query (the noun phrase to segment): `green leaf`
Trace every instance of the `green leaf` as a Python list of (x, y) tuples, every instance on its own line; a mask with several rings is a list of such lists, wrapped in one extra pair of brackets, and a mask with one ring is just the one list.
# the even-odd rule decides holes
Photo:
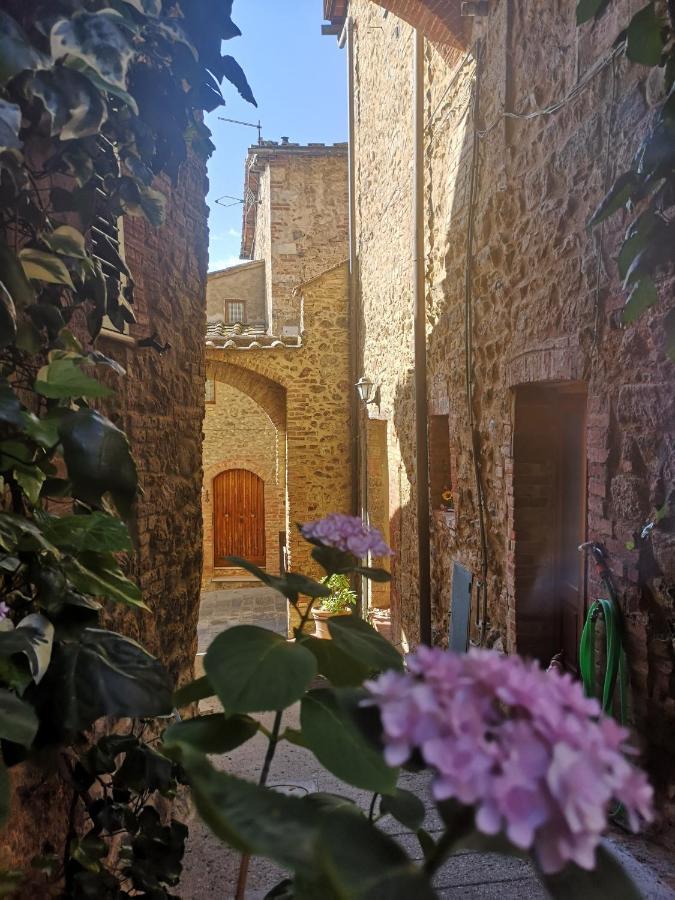
[(38, 729), (39, 722), (34, 708), (10, 691), (0, 688), (0, 738), (28, 747), (32, 744)]
[(576, 8), (576, 19), (577, 25), (581, 25), (592, 18), (597, 17), (605, 10), (608, 4), (609, 0), (578, 0)]
[(66, 66), (84, 76), (97, 91), (101, 92), (104, 96), (108, 94), (112, 95), (123, 101), (135, 115), (139, 115), (138, 106), (134, 97), (124, 89), (104, 79), (97, 71), (80, 59), (68, 56), (65, 61)]
[(0, 153), (9, 150), (18, 150), (22, 147), (22, 143), (19, 138), (19, 133), (21, 125), (21, 110), (19, 106), (8, 102), (0, 97)]
[(49, 247), (54, 252), (65, 256), (83, 259), (87, 258), (84, 237), (81, 232), (71, 226), (63, 225), (58, 227), (48, 235), (42, 235), (42, 239)]
[(562, 872), (553, 875), (539, 874), (547, 889), (554, 900), (618, 900), (641, 900), (643, 895), (615, 856), (607, 848), (600, 846), (596, 852), (596, 867), (590, 871), (584, 870), (570, 863)]
[(139, 12), (150, 17), (155, 17), (159, 15), (161, 11), (161, 0), (124, 0), (122, 1), (133, 7)]
[(245, 743), (258, 732), (258, 723), (249, 716), (215, 714), (193, 718), (179, 722), (169, 727), (162, 737), (164, 746), (187, 745), (205, 754), (219, 754), (226, 753)]
[(51, 399), (61, 399), (77, 397), (103, 397), (112, 395), (113, 391), (105, 385), (85, 374), (77, 360), (67, 358), (62, 359), (55, 359), (39, 370), (35, 383), (36, 392)]
[(49, 449), (53, 448), (59, 441), (58, 426), (65, 412), (62, 408), (56, 408), (46, 413), (41, 419), (31, 413), (25, 412), (22, 419), (23, 429), (26, 435), (38, 445), (44, 448)]
[(59, 551), (51, 543), (47, 541), (39, 527), (32, 521), (23, 516), (7, 513), (0, 513), (0, 546), (9, 551), (25, 551), (44, 550), (52, 552), (55, 556), (59, 557)]
[(67, 268), (58, 256), (38, 249), (26, 247), (19, 251), (19, 258), (27, 278), (52, 283), (65, 285), (70, 288), (75, 289)]
[(639, 316), (658, 301), (658, 294), (655, 286), (652, 280), (649, 276), (645, 276), (638, 281), (634, 286), (621, 313), (622, 322), (627, 325), (635, 322)]
[(355, 687), (361, 685), (371, 672), (370, 668), (355, 657), (345, 653), (332, 641), (318, 639), (309, 635), (299, 635), (296, 631), (296, 641), (303, 646), (310, 650), (317, 660), (318, 672), (327, 679), (335, 687), (351, 686)]
[(5, 379), (0, 379), (0, 422), (4, 422), (10, 424), (20, 426), (23, 424), (23, 416), (21, 404), (17, 396), (12, 388)]
[(633, 195), (639, 185), (639, 179), (635, 172), (629, 171), (619, 176), (588, 222), (588, 227), (592, 228), (626, 205)]
[(389, 900), (431, 900), (437, 896), (421, 869), (416, 866), (394, 839), (383, 833), (364, 819), (342, 810), (335, 810), (331, 815), (323, 818), (319, 834), (319, 862), (323, 871), (329, 878), (338, 897), (348, 897), (357, 900), (375, 900), (380, 897)]
[(419, 828), (416, 833), (425, 861), (429, 859), (436, 850), (436, 843), (430, 834), (425, 829)]
[(103, 124), (107, 120), (108, 110), (105, 101), (95, 86), (83, 75), (64, 66), (59, 66), (50, 70), (36, 73), (26, 86), (26, 93), (42, 102), (51, 119), (51, 135), (60, 137), (62, 141), (77, 139), (95, 135), (99, 133)]
[[(12, 634), (16, 636), (22, 634), (26, 639), (26, 644), (20, 652), (24, 653), (28, 659), (31, 674), (35, 683), (39, 684), (46, 672), (50, 663), (52, 653), (55, 629), (53, 625), (44, 615), (34, 613), (26, 616), (20, 621)], [(2, 635), (0, 635), (0, 651), (2, 648)]]
[(237, 61), (232, 56), (226, 55), (221, 58), (220, 64), (214, 74), (222, 81), (223, 77), (233, 84), (242, 98), (257, 108), (257, 103), (247, 80), (245, 73)]
[(653, 67), (660, 65), (664, 44), (663, 31), (666, 24), (656, 15), (655, 5), (652, 1), (636, 13), (629, 23), (626, 35), (626, 56), (634, 62)]
[(8, 14), (0, 10), (0, 84), (4, 84), (17, 75), (26, 70), (41, 68), (47, 65), (47, 60), (30, 42), (26, 35), (14, 19)]
[(386, 583), (392, 580), (390, 572), (382, 569), (370, 567), (357, 567), (352, 571), (370, 580), (380, 583)]
[(77, 642), (61, 644), (55, 647), (54, 657), (44, 683), (56, 724), (69, 732), (85, 729), (102, 716), (129, 717), (149, 717), (169, 715), (173, 709), (171, 682), (168, 674), (160, 662), (136, 642), (122, 635), (110, 631), (95, 629), (85, 629)]
[(18, 466), (14, 468), (13, 473), (15, 479), (24, 494), (33, 506), (37, 505), (39, 498), (41, 489), (46, 479), (45, 473), (36, 465), (30, 466)]
[(34, 289), (27, 278), (16, 256), (1, 237), (0, 240), (0, 280), (4, 285), (17, 307), (24, 308), (35, 301)]
[(311, 690), (303, 699), (301, 706), (301, 724), (304, 740), (320, 762), (331, 772), (342, 780), (357, 787), (377, 793), (388, 794), (395, 790), (399, 770), (387, 766), (382, 753), (366, 735), (357, 717), (366, 714), (358, 705), (364, 694), (347, 688)]
[(127, 84), (127, 71), (130, 63), (134, 56), (134, 50), (122, 29), (116, 25), (112, 18), (104, 13), (79, 12), (66, 19), (57, 20), (52, 27), (50, 37), (52, 58), (58, 60), (69, 56), (80, 60), (95, 70), (103, 80), (111, 85), (126, 90)]
[(282, 577), (271, 575), (243, 558), (231, 556), (226, 558), (229, 564), (242, 568), (254, 575), (260, 581), (285, 596), (292, 602), (296, 603), (300, 594), (316, 598), (330, 596), (329, 588), (313, 579), (300, 574), (289, 573)]
[(209, 647), (204, 660), (205, 671), (227, 713), (242, 713), (284, 709), (301, 698), (316, 673), (315, 657), (305, 648), (297, 644), (290, 643), (278, 634), (256, 626), (240, 625), (221, 633)]
[(67, 415), (60, 424), (59, 431), (69, 477), (72, 482), (75, 497), (94, 506), (100, 506), (104, 493), (110, 493), (120, 514), (125, 518), (129, 516), (137, 489), (137, 473), (126, 435), (101, 414), (91, 409), (82, 409), (77, 412)]
[(239, 851), (267, 857), (291, 869), (311, 867), (315, 853), (315, 841), (319, 817), (317, 809), (302, 799), (287, 796), (239, 779), (213, 768), (205, 757), (192, 751), (183, 753), (182, 764), (187, 774), (195, 804), (199, 813), (215, 835)]
[(0, 349), (9, 346), (15, 341), (17, 331), (16, 310), (12, 298), (2, 282), (0, 282)]
[(369, 668), (371, 673), (384, 671), (388, 669), (396, 669), (401, 670), (403, 666), (403, 659), (392, 645), (365, 621), (355, 615), (330, 618), (328, 626), (331, 637), (337, 648)]
[(652, 211), (648, 210), (632, 223), (623, 243), (617, 260), (620, 277), (624, 281), (633, 262), (646, 247), (654, 231), (658, 226), (657, 218)]
[(44, 529), (45, 535), (53, 544), (61, 549), (80, 553), (85, 551), (116, 552), (129, 552), (133, 549), (131, 540), (127, 526), (120, 520), (100, 511), (96, 511), (90, 514), (52, 517)]
[(97, 597), (104, 597), (110, 600), (145, 610), (149, 609), (142, 599), (142, 594), (138, 586), (127, 578), (117, 564), (113, 556), (107, 557), (103, 555), (88, 554), (79, 558), (69, 558), (64, 561), (63, 568), (69, 580), (75, 588), (85, 594)]
[(406, 827), (413, 831), (417, 831), (423, 823), (425, 815), (425, 808), (423, 802), (414, 794), (406, 790), (397, 788), (395, 792), (388, 796), (383, 796), (380, 803), (380, 812), (391, 816)]
[(177, 709), (181, 708), (214, 696), (215, 692), (209, 680), (205, 675), (193, 681), (188, 683), (177, 690), (174, 695), (174, 704)]

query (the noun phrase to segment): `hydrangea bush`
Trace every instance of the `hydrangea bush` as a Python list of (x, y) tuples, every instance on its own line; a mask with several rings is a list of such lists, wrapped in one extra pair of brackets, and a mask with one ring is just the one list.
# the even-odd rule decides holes
[[(422, 647), (405, 659), (357, 614), (330, 619), (331, 642), (316, 639), (306, 630), (312, 608), (331, 593), (326, 580), (358, 574), (384, 581), (388, 573), (362, 565), (363, 557), (391, 554), (378, 531), (349, 516), (335, 515), (300, 527), (325, 575), (320, 581), (293, 572), (279, 579), (240, 559), (231, 559), (286, 596), (301, 615), (293, 643), (263, 628), (243, 624), (216, 637), (205, 657), (205, 675), (176, 694), (175, 703), (182, 708), (203, 698), (218, 697), (225, 711), (178, 722), (165, 732), (162, 752), (183, 768), (199, 813), (219, 837), (243, 854), (236, 897), (245, 897), (249, 856), (264, 856), (283, 866), (289, 875), (267, 895), (288, 898), (432, 898), (435, 873), (453, 853), (470, 847), (529, 857), (552, 897), (638, 898), (639, 892), (601, 840), (612, 804), (621, 801), (634, 828), (652, 819), (652, 791), (643, 773), (632, 764), (627, 734), (567, 675), (541, 671), (536, 664), (482, 649), (463, 655)], [(285, 739), (311, 750), (318, 762), (349, 787), (347, 796), (313, 794), (301, 799), (285, 796), (267, 787), (270, 766), (279, 743)], [(208, 756), (233, 750), (262, 730), (269, 741), (257, 785), (214, 768)], [(432, 834), (423, 827), (429, 812), (419, 798), (398, 785), (402, 770), (428, 771), (433, 798), (444, 829)], [(381, 826), (391, 816), (416, 836), (420, 850), (410, 856)], [(300, 729), (283, 727), (284, 711), (299, 702)], [(352, 800), (354, 787), (373, 795), (365, 810)], [(253, 714), (274, 711), (273, 727), (268, 731)]]

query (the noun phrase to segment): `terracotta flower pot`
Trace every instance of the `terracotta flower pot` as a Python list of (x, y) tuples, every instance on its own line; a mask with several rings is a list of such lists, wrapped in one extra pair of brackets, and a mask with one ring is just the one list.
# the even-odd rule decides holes
[(328, 628), (328, 620), (334, 616), (342, 616), (351, 614), (351, 610), (345, 610), (335, 613), (312, 609), (312, 615), (315, 621), (315, 632), (314, 636), (317, 638), (330, 640), (331, 638)]

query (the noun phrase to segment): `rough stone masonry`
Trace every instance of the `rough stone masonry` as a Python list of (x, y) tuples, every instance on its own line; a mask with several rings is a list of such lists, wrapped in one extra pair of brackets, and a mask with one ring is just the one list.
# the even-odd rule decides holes
[[(413, 319), (413, 22), (434, 39), (424, 43), (424, 258), (429, 428), (447, 437), (431, 446), (432, 486), (441, 468), (452, 509), (431, 498), (432, 616), (434, 641), (447, 643), (455, 561), (467, 568), (472, 579), (471, 633), (478, 638), (484, 590), (487, 594), (489, 642), (547, 659), (564, 645), (574, 655), (585, 605), (606, 592), (595, 571), (575, 548), (584, 539), (603, 542), (625, 613), (634, 716), (666, 822), (675, 815), (674, 541), (665, 521), (643, 542), (634, 538), (673, 494), (673, 365), (665, 355), (662, 321), (673, 295), (672, 281), (658, 286), (664, 301), (628, 328), (618, 327), (618, 312), (625, 301), (614, 261), (625, 224), (620, 213), (593, 234), (585, 226), (607, 187), (628, 164), (664, 91), (661, 70), (649, 71), (611, 53), (636, 4), (613, 1), (601, 21), (577, 29), (574, 3), (491, 0), (484, 16), (459, 21), (434, 2), (351, 0), (346, 11), (354, 21), (355, 209), (362, 370), (380, 389), (380, 402), (368, 411), (386, 433), (387, 461), (379, 477), (388, 493), (389, 529), (394, 549), (392, 610), (395, 638), (413, 646), (419, 638), (416, 494), (419, 480), (415, 434)], [(483, 584), (479, 512), (481, 501), (485, 520), (487, 579)], [(472, 433), (467, 402), (467, 347), (470, 396), (475, 425)], [(441, 27), (455, 29), (441, 44)]]

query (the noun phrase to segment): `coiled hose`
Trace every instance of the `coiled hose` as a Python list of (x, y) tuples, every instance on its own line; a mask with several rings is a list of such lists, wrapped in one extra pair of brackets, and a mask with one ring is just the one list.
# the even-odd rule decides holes
[[(623, 632), (620, 612), (614, 600), (598, 599), (591, 605), (585, 622), (580, 641), (579, 662), (584, 690), (587, 696), (601, 698), (602, 708), (606, 714), (613, 715), (615, 706), (615, 696), (618, 680), (619, 700), (618, 719), (622, 725), (626, 722), (627, 714), (628, 674), (626, 656), (623, 645)], [(596, 679), (596, 623), (601, 616), (604, 620), (606, 644), (604, 676), (600, 695)]]

